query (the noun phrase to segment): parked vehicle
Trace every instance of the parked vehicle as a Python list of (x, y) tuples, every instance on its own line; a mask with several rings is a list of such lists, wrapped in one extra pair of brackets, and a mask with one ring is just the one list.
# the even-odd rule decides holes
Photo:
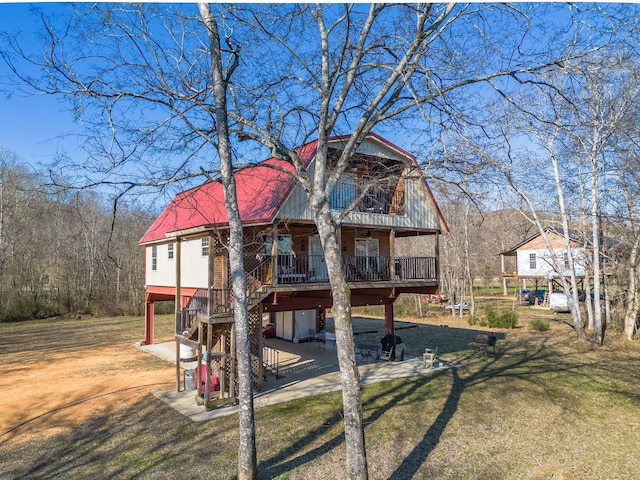
[(543, 303), (547, 292), (543, 289), (533, 290), (524, 289), (522, 290), (517, 290), (515, 295), (517, 299), (524, 303), (528, 303), (533, 306), (537, 297), (539, 304)]
[(527, 295), (526, 299), (531, 305), (535, 304), (535, 303), (537, 297), (538, 304), (542, 304), (545, 300), (546, 290), (535, 290), (531, 292)]
[(549, 309), (554, 311), (555, 313), (562, 312), (570, 312), (570, 308), (569, 308), (567, 296), (564, 292), (552, 292), (549, 297)]
[(268, 324), (264, 326), (263, 325), (262, 334), (263, 338), (265, 339), (275, 337), (276, 333), (276, 326), (273, 324)]
[(467, 302), (463, 302), (461, 303), (459, 302), (454, 305), (449, 304), (445, 306), (445, 310), (452, 310), (453, 307), (455, 310), (459, 310), (462, 308), (463, 311), (469, 309), (469, 303)]

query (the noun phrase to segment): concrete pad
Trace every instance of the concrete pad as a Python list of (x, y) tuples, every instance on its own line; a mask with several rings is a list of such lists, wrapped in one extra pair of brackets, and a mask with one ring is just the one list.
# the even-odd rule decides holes
[[(313, 395), (341, 390), (341, 379), (335, 350), (324, 350), (314, 342), (297, 344), (277, 339), (269, 339), (266, 344), (279, 351), (279, 358), (281, 378), (262, 383), (264, 390), (254, 395), (254, 408), (280, 403)], [(432, 373), (439, 370), (457, 366), (440, 361), (437, 368), (429, 369), (424, 368), (422, 358), (411, 358), (401, 362), (378, 362), (359, 366), (361, 386), (382, 381)], [(235, 405), (218, 407), (207, 411), (202, 405), (198, 405), (195, 398), (196, 390), (177, 392), (175, 388), (171, 390), (155, 392), (156, 397), (194, 422), (200, 422), (238, 413), (239, 407)], [(151, 345), (138, 347), (175, 365), (175, 342), (169, 341)], [(182, 368), (195, 368), (195, 362), (181, 363)]]

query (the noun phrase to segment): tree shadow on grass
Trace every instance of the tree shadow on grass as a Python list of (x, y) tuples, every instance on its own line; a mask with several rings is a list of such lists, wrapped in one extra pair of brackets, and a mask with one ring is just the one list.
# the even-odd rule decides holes
[[(335, 435), (318, 446), (300, 455), (291, 458), (295, 453), (306, 449), (320, 438), (326, 435), (326, 427), (343, 422), (341, 410), (336, 412), (319, 427), (310, 432), (305, 436), (292, 444), (287, 448), (259, 464), (260, 475), (266, 478), (274, 478), (288, 473), (293, 470), (313, 461), (339, 447), (344, 443), (344, 434), (342, 428), (339, 434)], [(414, 377), (414, 381), (396, 383), (393, 388), (385, 390), (378, 395), (369, 399), (367, 403), (373, 403), (380, 398), (384, 398), (386, 402), (362, 419), (365, 426), (374, 422), (392, 407), (403, 401), (430, 382), (433, 377)]]
[[(237, 420), (232, 417), (207, 424), (195, 424), (152, 396), (144, 395), (137, 403), (125, 408), (103, 396), (89, 399), (83, 402), (105, 402), (99, 412), (81, 425), (73, 417), (73, 407), (84, 401), (70, 399), (66, 416), (59, 415), (63, 409), (56, 409), (56, 426), (64, 432), (46, 436), (34, 436), (25, 442), (20, 434), (30, 434), (30, 422), (25, 422), (13, 430), (11, 439), (5, 438), (0, 445), (0, 478), (24, 479), (73, 478), (177, 478), (206, 477), (210, 469), (212, 445), (216, 444), (228, 447), (228, 451), (223, 448), (218, 449), (223, 457), (235, 454), (237, 443)], [(215, 468), (216, 475), (222, 473), (227, 478), (232, 477), (236, 470), (234, 462), (227, 466)], [(42, 416), (32, 421), (42, 420)]]
[[(467, 390), (474, 386), (499, 377), (512, 377), (538, 384), (539, 376), (550, 372), (569, 371), (582, 375), (578, 370), (585, 367), (586, 362), (571, 362), (571, 354), (562, 359), (562, 366), (558, 362), (563, 356), (553, 352), (546, 348), (546, 342), (544, 341), (525, 354), (513, 357), (504, 354), (500, 356), (501, 362), (498, 366), (494, 361), (489, 361), (476, 372), (466, 378), (461, 378), (456, 369), (451, 369), (452, 383), (450, 391), (442, 410), (409, 455), (405, 456), (402, 462), (389, 477), (389, 479), (408, 478), (413, 478), (437, 446), (447, 426), (453, 418), (457, 410), (462, 394)], [(508, 358), (513, 358), (513, 362), (507, 363)]]
[[(385, 389), (377, 395), (366, 400), (369, 405), (385, 400), (373, 410), (365, 410), (364, 417), (365, 428), (379, 420), (392, 408), (412, 397), (419, 398), (418, 391), (441, 376), (451, 375), (451, 387), (441, 411), (425, 432), (410, 454), (406, 456), (389, 477), (391, 479), (414, 477), (440, 442), (443, 434), (458, 410), (461, 396), (471, 388), (499, 377), (511, 377), (537, 384), (541, 375), (554, 371), (571, 370), (578, 374), (583, 374), (577, 371), (585, 366), (584, 361), (572, 361), (570, 354), (565, 358), (547, 348), (545, 340), (538, 344), (526, 347), (526, 351), (512, 355), (503, 353), (496, 358), (485, 361), (478, 370), (464, 379), (456, 368), (437, 371), (432, 375), (415, 377), (392, 383), (391, 389)], [(337, 434), (311, 449), (304, 451), (326, 436), (326, 426), (319, 426), (272, 457), (260, 463), (258, 471), (268, 479), (284, 475), (311, 462), (341, 446), (344, 442), (344, 435), (342, 430)], [(334, 424), (343, 421), (338, 411), (326, 423)]]

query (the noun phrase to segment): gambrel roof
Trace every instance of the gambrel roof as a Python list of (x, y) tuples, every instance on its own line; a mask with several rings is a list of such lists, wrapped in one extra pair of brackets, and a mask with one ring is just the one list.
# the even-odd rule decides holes
[[(241, 219), (244, 225), (272, 223), (279, 209), (287, 199), (298, 182), (287, 171), (294, 172), (294, 166), (285, 161), (271, 158), (255, 165), (240, 169), (235, 174), (237, 200)], [(205, 230), (228, 225), (228, 218), (224, 203), (222, 183), (218, 180), (209, 182), (176, 195), (140, 240), (141, 244), (156, 242), (163, 240), (177, 232)], [(372, 133), (366, 139), (378, 142), (405, 158), (412, 164), (417, 165), (416, 157), (383, 138)], [(309, 166), (315, 156), (318, 141), (313, 141), (299, 148), (299, 156), (305, 166)], [(423, 176), (423, 183), (434, 206), (443, 229), (448, 232), (448, 227)], [(337, 144), (346, 140), (349, 136), (331, 137), (330, 142)]]

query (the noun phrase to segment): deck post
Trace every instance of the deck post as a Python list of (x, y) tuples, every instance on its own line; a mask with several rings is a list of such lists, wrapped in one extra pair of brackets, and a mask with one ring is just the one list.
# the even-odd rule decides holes
[(393, 303), (386, 303), (385, 306), (385, 327), (386, 333), (391, 335), (395, 335), (394, 318), (394, 307)]
[[(181, 241), (180, 237), (176, 237), (176, 252), (175, 291), (175, 298), (174, 302), (175, 306), (175, 334), (179, 334), (180, 326), (181, 304)], [(176, 340), (175, 344), (176, 350), (176, 388), (179, 393), (180, 389), (180, 344)]]
[[(207, 349), (205, 353), (206, 367), (205, 385), (204, 400), (205, 410), (208, 410), (207, 406), (210, 400), (211, 386), (211, 373), (212, 347), (213, 333), (211, 324), (207, 324)], [(199, 375), (203, 374), (200, 370)]]
[(209, 318), (212, 316), (215, 311), (216, 306), (214, 303), (215, 272), (214, 270), (215, 254), (215, 250), (214, 246), (215, 238), (212, 231), (209, 231), (209, 245), (208, 264), (207, 283), (208, 287), (207, 310), (207, 314)]
[[(507, 296), (508, 295), (507, 286), (507, 281), (506, 277), (502, 274), (503, 292), (503, 296)], [(505, 258), (504, 254), (500, 253), (501, 261), (501, 273), (504, 274), (506, 273), (505, 268)]]
[(272, 262), (272, 285), (277, 286), (278, 284), (278, 225), (279, 219), (275, 218), (273, 223), (272, 236), (272, 244), (271, 248)]
[(395, 229), (391, 228), (389, 235), (390, 253), (390, 263), (389, 268), (390, 278), (393, 282), (396, 278), (396, 275), (402, 272), (396, 272), (395, 257)]
[(146, 345), (151, 345), (154, 341), (154, 320), (155, 306), (153, 301), (147, 300), (145, 304), (145, 324), (144, 341)]
[(440, 232), (436, 231), (434, 240), (434, 244), (435, 266), (434, 264), (435, 270), (432, 277), (433, 278), (439, 281), (440, 277), (439, 270), (440, 259), (439, 261), (440, 248), (440, 244), (439, 233)]

